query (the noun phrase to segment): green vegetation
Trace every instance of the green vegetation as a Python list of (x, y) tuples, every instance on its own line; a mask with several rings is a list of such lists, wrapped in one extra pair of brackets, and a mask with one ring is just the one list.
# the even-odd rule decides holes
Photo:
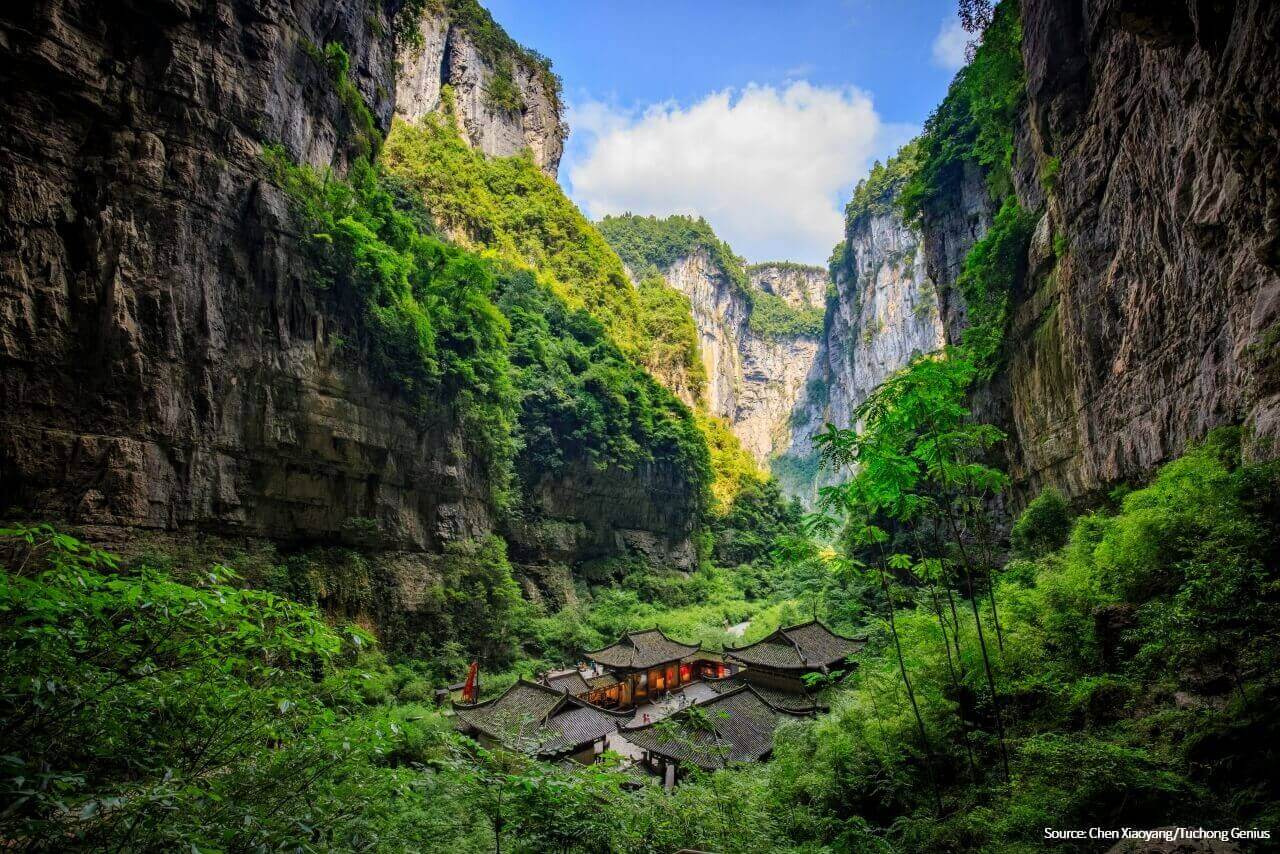
[(761, 291), (755, 291), (752, 297), (752, 310), (748, 323), (751, 330), (762, 337), (777, 340), (799, 337), (819, 337), (823, 333), (825, 312), (821, 309), (793, 306), (780, 297)]
[(609, 464), (630, 469), (643, 462), (669, 462), (697, 495), (709, 481), (711, 464), (704, 438), (691, 411), (646, 372), (625, 357), (594, 318), (584, 310), (571, 310), (529, 271), (503, 264), (498, 267), (498, 305), (513, 327), (510, 356), (522, 402), (519, 420), (521, 448), (517, 469), (526, 483), (532, 486), (541, 475), (558, 473), (566, 463), (585, 458), (602, 468)]
[(342, 44), (334, 42), (328, 43), (322, 51), (312, 43), (303, 39), (302, 46), (308, 57), (327, 72), (334, 84), (336, 93), (345, 110), (351, 126), (350, 138), (357, 156), (370, 157), (376, 154), (382, 138), (374, 118), (363, 97), (349, 77), (350, 56)]
[[(485, 850), (498, 843), (515, 850), (662, 851), (697, 845), (725, 850), (1031, 850), (1043, 847), (1043, 827), (1183, 825), (1265, 827), (1280, 819), (1280, 792), (1274, 778), (1279, 618), (1280, 465), (1242, 465), (1237, 431), (1218, 432), (1109, 510), (1076, 518), (1061, 548), (1062, 516), (1046, 498), (1021, 526), (1045, 535), (1037, 549), (993, 572), (980, 537), (948, 542), (948, 513), (969, 531), (981, 532), (981, 510), (968, 498), (999, 486), (999, 475), (971, 461), (994, 435), (951, 404), (968, 368), (938, 360), (930, 371), (890, 388), (863, 412), (872, 428), (857, 439), (837, 433), (827, 444), (832, 459), (857, 457), (856, 479), (825, 494), (847, 524), (835, 550), (794, 545), (763, 491), (730, 512), (717, 549), (758, 560), (730, 572), (707, 566), (688, 577), (617, 565), (601, 568), (597, 587), (585, 582), (578, 605), (550, 615), (519, 599), (496, 543), (464, 544), (451, 553), (443, 603), (462, 635), (455, 661), (482, 647), (526, 672), (655, 622), (679, 638), (723, 644), (726, 624), (751, 618), (748, 640), (816, 611), (842, 630), (869, 632), (870, 645), (843, 686), (824, 689), (831, 714), (779, 730), (773, 762), (715, 774), (694, 774), (671, 794), (606, 765), (564, 770), (472, 745), (422, 702), (440, 678), (413, 658), (389, 665), (361, 629), (327, 626), (315, 611), (270, 593), (243, 590), (227, 569), (212, 568), (180, 581), (146, 560), (124, 563), (43, 527), (2, 532), (8, 563), (0, 589), (4, 716), (0, 772), (9, 805), (0, 821), (6, 839), (108, 848), (267, 847)], [(785, 565), (762, 575), (757, 542), (739, 536), (737, 524), (774, 531), (774, 552), (790, 550)], [(906, 515), (914, 524), (892, 532), (871, 520)], [(516, 678), (514, 672), (485, 679), (489, 694)], [(907, 480), (885, 478), (890, 469), (914, 472)]]
[(1025, 274), (1027, 250), (1037, 219), (1036, 215), (1022, 209), (1011, 194), (1000, 208), (991, 227), (969, 251), (956, 284), (964, 298), (967, 314), (967, 325), (963, 334), (963, 343), (982, 370), (980, 376), (988, 379), (998, 366), (1009, 320), (1009, 303), (1013, 289)]
[(1041, 169), (1039, 175), (1039, 179), (1042, 187), (1046, 193), (1051, 193), (1056, 189), (1058, 182), (1059, 174), (1061, 167), (1061, 159), (1055, 156), (1047, 159)]
[(1021, 46), (1021, 25), (1017, 0), (1000, 0), (971, 62), (957, 74), (944, 100), (927, 121), (924, 132), (918, 140), (918, 167), (903, 187), (899, 203), (908, 221), (920, 217), (930, 205), (937, 204), (959, 178), (959, 167), (967, 160), (982, 166), (994, 198), (1003, 199), (1012, 192), (1013, 129), (1017, 112), (1026, 94)]
[(1015, 552), (1026, 557), (1036, 558), (1061, 548), (1066, 544), (1070, 531), (1072, 518), (1068, 502), (1058, 490), (1051, 487), (1041, 492), (1027, 507), (1012, 527), (1011, 540)]
[(674, 214), (666, 218), (625, 214), (605, 217), (597, 225), (600, 232), (622, 260), (636, 275), (643, 276), (652, 273), (662, 274), (674, 262), (702, 250), (733, 286), (750, 298), (752, 293), (748, 283), (744, 261), (724, 242), (718, 237), (704, 219)]
[(517, 110), (523, 106), (520, 93), (514, 79), (514, 65), (518, 64), (532, 73), (550, 96), (554, 111), (558, 116), (562, 111), (562, 80), (553, 72), (551, 60), (538, 52), (524, 47), (512, 39), (477, 0), (405, 0), (397, 11), (394, 27), (397, 45), (412, 51), (421, 49), (423, 42), (420, 26), (422, 16), (427, 13), (446, 16), (451, 25), (463, 31), (484, 61), (494, 72), (485, 93), (490, 105), (496, 109)]
[(695, 401), (704, 400), (707, 379), (705, 367), (699, 357), (697, 329), (693, 319), (690, 299), (667, 284), (661, 277), (650, 274), (641, 279), (638, 286), (644, 338), (651, 344), (646, 364), (655, 376), (663, 378), (670, 388), (687, 390), (689, 398)]
[(387, 172), (418, 192), (433, 220), (445, 233), (478, 250), (486, 250), (514, 264), (533, 268), (544, 282), (573, 309), (587, 309), (627, 355), (643, 365), (648, 347), (641, 334), (638, 299), (616, 254), (551, 179), (526, 156), (488, 158), (470, 147), (446, 118), (431, 116), (416, 124), (396, 120), (383, 148), (382, 163)]
[[(488, 158), (466, 145), (450, 122), (430, 116), (417, 125), (396, 121), (383, 149), (382, 161), (389, 175), (422, 200), (431, 220), (447, 233), (513, 267), (531, 269), (536, 280), (565, 303), (568, 310), (593, 318), (622, 356), (658, 377), (669, 388), (685, 389), (695, 402), (703, 393), (705, 378), (687, 300), (652, 278), (651, 271), (633, 288), (617, 253), (549, 178), (527, 157)], [(737, 489), (737, 473), (732, 454), (718, 452), (718, 446), (737, 443), (731, 435), (715, 436), (708, 432), (710, 421), (696, 419), (710, 452), (714, 494), (727, 501)], [(659, 400), (661, 389), (641, 394), (655, 403), (639, 403), (639, 420), (648, 424), (650, 412), (657, 413), (652, 430), (668, 436), (683, 429), (672, 427), (671, 400)], [(617, 461), (627, 461), (627, 443), (616, 440), (625, 431), (608, 430)], [(704, 466), (693, 457), (685, 456), (687, 477), (700, 478)], [(549, 414), (539, 427), (551, 426), (554, 437), (568, 436)], [(553, 401), (560, 395), (543, 382), (542, 400)], [(598, 385), (598, 377), (583, 375), (587, 387)], [(619, 399), (636, 399), (638, 384)], [(598, 410), (614, 419), (612, 402)], [(534, 435), (529, 441), (542, 447), (547, 443)], [(525, 371), (534, 386), (537, 372)]]
[(748, 273), (763, 266), (810, 271), (819, 269), (790, 262), (776, 262), (748, 267), (702, 218), (675, 215), (664, 218), (626, 214), (618, 216), (606, 216), (598, 225), (600, 231), (629, 268), (642, 277), (661, 275), (671, 264), (700, 250), (705, 252), (713, 264), (742, 295), (750, 307), (749, 327), (764, 338), (787, 339), (800, 336), (817, 337), (823, 330), (824, 310), (804, 307), (794, 307), (781, 298), (750, 287)]
[[(1025, 95), (1018, 0), (1002, 0), (992, 9), (980, 3), (985, 12), (970, 12), (970, 17), (987, 23), (971, 62), (957, 74), (943, 102), (928, 120), (923, 134), (901, 152), (893, 168), (886, 166), (875, 186), (868, 179), (865, 202), (856, 196), (850, 207), (856, 213), (868, 209), (872, 198), (885, 198), (872, 191), (879, 187), (901, 187), (897, 203), (908, 221), (920, 219), (928, 210), (940, 207), (956, 186), (966, 162), (978, 166), (986, 176), (992, 198), (1000, 204), (992, 226), (970, 250), (956, 284), (964, 298), (968, 320), (962, 341), (968, 357), (978, 369), (974, 379), (988, 380), (998, 368), (1009, 318), (1009, 298), (1025, 273), (1026, 255), (1037, 216), (1021, 208), (1013, 192), (1011, 175), (1015, 118)], [(1056, 178), (1057, 166), (1051, 165), (1050, 181)]]
[(905, 145), (882, 165), (877, 159), (866, 178), (860, 180), (845, 208), (846, 233), (855, 228), (860, 221), (876, 216), (886, 215), (894, 210), (895, 201), (905, 185), (913, 178), (919, 167), (921, 143), (918, 139)]
[(823, 274), (827, 271), (820, 266), (801, 263), (788, 260), (772, 261), (746, 265), (744, 270), (748, 276), (766, 270), (776, 270), (784, 272), (794, 272), (806, 274)]
[(516, 400), (507, 353), (509, 325), (489, 298), (494, 285), (489, 267), (477, 257), (423, 233), (416, 218), (398, 208), (395, 196), (373, 167), (361, 158), (354, 163), (346, 180), (293, 163), (281, 148), (268, 147), (263, 153), (271, 178), (288, 193), (309, 234), (307, 243), (316, 264), (314, 285), (359, 319), (360, 347), (377, 376), (400, 390), (425, 423), (438, 423), (440, 399), (450, 400), (473, 454), (484, 466), (495, 502), (502, 503), (510, 477)]

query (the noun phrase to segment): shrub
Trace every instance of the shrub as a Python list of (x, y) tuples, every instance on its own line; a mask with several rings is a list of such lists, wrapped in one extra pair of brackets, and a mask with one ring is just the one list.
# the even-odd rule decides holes
[(1070, 534), (1072, 517), (1069, 505), (1064, 496), (1055, 488), (1050, 487), (1044, 490), (1028, 505), (1013, 526), (1011, 536), (1014, 549), (1024, 557), (1035, 558), (1059, 549), (1065, 545)]
[(762, 337), (777, 340), (784, 340), (799, 337), (817, 338), (823, 333), (825, 312), (821, 309), (793, 306), (780, 297), (757, 290), (752, 296), (752, 304), (748, 328)]

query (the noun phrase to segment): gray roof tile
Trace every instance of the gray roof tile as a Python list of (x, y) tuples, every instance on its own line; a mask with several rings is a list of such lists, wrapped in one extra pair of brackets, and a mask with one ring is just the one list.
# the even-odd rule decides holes
[(781, 720), (801, 718), (805, 715), (775, 708), (750, 686), (744, 685), (696, 706), (677, 712), (664, 721), (632, 728), (623, 726), (619, 731), (622, 737), (636, 746), (672, 760), (710, 770), (738, 763), (757, 761), (767, 756), (772, 750), (774, 733)]
[(473, 705), (454, 704), (459, 729), (478, 731), (510, 749), (541, 756), (554, 756), (569, 752), (616, 730), (620, 722), (630, 716), (624, 713), (611, 713), (550, 687), (520, 680), (498, 698)]
[(699, 650), (700, 646), (683, 644), (668, 638), (660, 629), (653, 629), (627, 633), (618, 642), (602, 649), (586, 653), (587, 657), (608, 667), (627, 669), (643, 669), (678, 660)]
[(735, 649), (726, 649), (726, 655), (743, 663), (769, 669), (808, 672), (825, 672), (834, 667), (842, 666), (848, 657), (860, 651), (865, 645), (865, 639), (848, 638), (835, 633), (816, 620), (804, 624), (780, 629), (760, 641)]

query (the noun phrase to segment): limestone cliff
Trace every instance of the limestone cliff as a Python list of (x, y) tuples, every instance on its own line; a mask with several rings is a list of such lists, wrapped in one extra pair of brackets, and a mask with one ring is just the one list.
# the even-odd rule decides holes
[(746, 270), (753, 289), (778, 296), (795, 308), (823, 309), (830, 283), (830, 273), (824, 268), (787, 262), (766, 263), (749, 265)]
[(550, 73), (545, 60), (511, 43), (501, 54), (482, 47), (467, 25), (470, 21), (454, 10), (454, 6), (465, 7), (469, 16), (488, 14), (467, 3), (447, 3), (437, 12), (428, 11), (419, 21), (421, 42), (403, 50), (396, 91), (396, 113), (410, 120), (443, 110), (445, 86), (451, 91), (454, 118), (464, 137), (474, 147), (491, 156), (509, 156), (528, 150), (540, 169), (555, 177), (568, 131), (562, 120), (558, 83)]
[(781, 486), (789, 493), (811, 502), (818, 487), (834, 480), (835, 472), (820, 472), (812, 437), (828, 423), (850, 425), (854, 411), (881, 382), (908, 363), (913, 355), (940, 349), (943, 339), (937, 296), (926, 269), (918, 232), (906, 226), (890, 203), (875, 213), (858, 217), (848, 224), (845, 238), (836, 255), (845, 261), (835, 267), (834, 295), (828, 301), (822, 338), (802, 396), (790, 421), (790, 436), (773, 468)]
[[(1243, 423), (1252, 431), (1251, 453), (1274, 456), (1280, 427), (1280, 124), (1274, 105), (1280, 100), (1280, 6), (1263, 0), (1214, 4), (1181, 0), (1161, 6), (1130, 0), (1022, 0), (1023, 56), (1027, 73), (1027, 102), (1016, 136), (1015, 168), (1018, 200), (1041, 217), (1029, 254), (1027, 279), (1016, 286), (1005, 368), (974, 400), (979, 412), (1009, 429), (1008, 461), (1020, 501), (1050, 483), (1077, 495), (1096, 492), (1119, 480), (1140, 479), (1216, 424)], [(963, 255), (991, 221), (979, 174), (968, 164), (944, 202), (927, 209), (924, 227), (929, 273), (949, 292)], [(963, 307), (952, 297), (943, 303), (949, 335), (963, 326)]]
[[(292, 159), (343, 175), (358, 151), (359, 126), (316, 49), (341, 43), (350, 59), (349, 78), (384, 132), (394, 111), (396, 56), (391, 15), (396, 5), (344, 0), (244, 3), (126, 0), (106, 6), (86, 0), (62, 0), (0, 11), (0, 327), (0, 512), (73, 524), (96, 540), (206, 533), (227, 543), (265, 537), (284, 547), (341, 543), (379, 552), (408, 611), (430, 578), (433, 554), (450, 541), (486, 535), (498, 529), (482, 472), (466, 454), (447, 399), (424, 418), (370, 371), (357, 315), (319, 287), (288, 199), (263, 175), (262, 145), (277, 142)], [(544, 515), (576, 528), (575, 537), (550, 545), (537, 537), (512, 543), (523, 562), (576, 561), (634, 552), (689, 566), (699, 498), (685, 478), (651, 465), (633, 470), (577, 471), (539, 485)], [(548, 143), (545, 164), (553, 169), (559, 143)]]
[(767, 264), (750, 267), (746, 290), (703, 249), (699, 248), (675, 260), (662, 272), (668, 283), (689, 298), (699, 340), (699, 350), (707, 374), (706, 403), (711, 414), (724, 418), (743, 445), (763, 468), (786, 442), (790, 415), (802, 392), (818, 348), (817, 338), (807, 335), (764, 335), (752, 327), (752, 291), (772, 294), (797, 307), (815, 308), (822, 304), (827, 286), (827, 272), (797, 265)]

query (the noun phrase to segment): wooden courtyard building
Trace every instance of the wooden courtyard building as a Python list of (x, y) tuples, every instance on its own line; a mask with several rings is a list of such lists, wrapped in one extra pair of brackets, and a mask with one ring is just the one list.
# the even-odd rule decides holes
[(730, 764), (763, 760), (771, 753), (774, 731), (783, 720), (811, 717), (825, 710), (804, 678), (807, 674), (838, 675), (856, 666), (847, 660), (865, 647), (865, 639), (840, 636), (816, 620), (778, 630), (758, 642), (716, 653), (673, 640), (657, 628), (626, 633), (614, 644), (585, 654), (595, 666), (544, 674), (538, 682), (519, 681), (498, 698), (475, 704), (454, 704), (458, 729), (488, 745), (498, 745), (544, 759), (590, 763), (610, 745), (673, 785), (683, 768), (718, 769)]
[(773, 704), (750, 684), (742, 684), (700, 704), (679, 710), (663, 721), (635, 726), (624, 726), (619, 729), (620, 736), (643, 751), (642, 765), (661, 777), (667, 787), (673, 786), (680, 774), (691, 766), (706, 770), (718, 770), (734, 764), (760, 761), (768, 758), (772, 751), (774, 734), (781, 721), (816, 716), (816, 708), (803, 712)]
[(456, 728), (489, 747), (499, 746), (550, 761), (570, 760), (589, 765), (603, 751), (607, 737), (630, 718), (630, 714), (602, 709), (567, 693), (541, 684), (520, 680), (497, 698), (474, 704), (455, 704)]
[(586, 657), (607, 671), (605, 676), (589, 687), (591, 696), (604, 707), (628, 708), (676, 690), (707, 677), (727, 675), (735, 669), (713, 653), (702, 652), (700, 645), (683, 644), (668, 637), (658, 628), (627, 633), (618, 641), (604, 648), (586, 653)]
[(760, 641), (724, 651), (726, 659), (743, 664), (743, 676), (754, 686), (793, 695), (808, 693), (804, 677), (810, 674), (832, 675), (840, 671), (847, 673), (852, 667), (846, 660), (866, 647), (866, 638), (849, 638), (835, 633), (816, 619), (806, 623), (779, 629)]

